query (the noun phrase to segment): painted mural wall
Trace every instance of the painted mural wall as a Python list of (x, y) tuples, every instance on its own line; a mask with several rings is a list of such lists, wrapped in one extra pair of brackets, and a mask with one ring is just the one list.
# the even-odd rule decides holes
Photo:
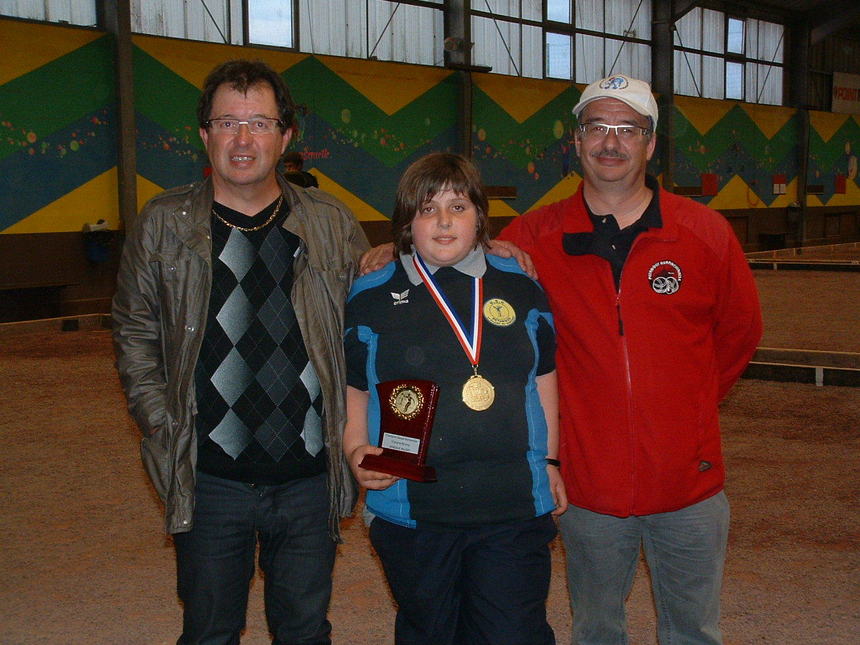
[(85, 223), (103, 218), (114, 228), (118, 227), (117, 204), (116, 104), (112, 40), (101, 32), (45, 26), (12, 20), (0, 20), (0, 38), (3, 54), (0, 58), (0, 230), (4, 233), (34, 233), (80, 231)]
[(808, 201), (809, 206), (844, 206), (860, 204), (860, 177), (858, 177), (858, 155), (860, 155), (860, 114), (851, 115), (820, 112), (812, 112), (810, 116), (811, 126), (808, 182), (821, 187), (820, 194), (810, 195)]
[(516, 188), (516, 199), (495, 200), (492, 205), (492, 216), (513, 216), (568, 196), (575, 191), (581, 178), (572, 141), (575, 122), (571, 109), (578, 102), (581, 90), (568, 82), (530, 79), (519, 79), (493, 74), (475, 74), (474, 78), (472, 144), (472, 156), (481, 169), (484, 182), (491, 185), (512, 186)]
[[(427, 151), (457, 149), (463, 137), (457, 119), (463, 88), (462, 72), (440, 69), (138, 36), (133, 40), (139, 204), (163, 189), (203, 178), (206, 159), (193, 114), (205, 74), (219, 61), (237, 57), (262, 58), (283, 74), (301, 110), (295, 147), (307, 155), (306, 167), (318, 177), (321, 187), (347, 202), (362, 221), (385, 220), (391, 211), (396, 182), (407, 165)], [(5, 54), (0, 58), (0, 233), (79, 232), (85, 223), (104, 219), (112, 229), (121, 227), (116, 210), (116, 108), (112, 37), (97, 31), (0, 19), (0, 39)], [(673, 180), (700, 201), (722, 210), (783, 208), (796, 201), (801, 117), (794, 109), (677, 97), (673, 118)], [(569, 83), (474, 74), (472, 88), (471, 151), (488, 185), (515, 187), (516, 198), (492, 201), (493, 216), (512, 216), (573, 193), (580, 180), (578, 163), (570, 143), (574, 121), (570, 111), (582, 89)], [(860, 205), (856, 152), (860, 149), (860, 116), (813, 112), (807, 180), (817, 191), (808, 197), (809, 206)]]
[(317, 176), (321, 188), (345, 201), (362, 221), (385, 220), (390, 212), (399, 175), (414, 159), (429, 151), (453, 149), (457, 142), (456, 119), (458, 85), (455, 73), (440, 69), (329, 57), (322, 58), (273, 50), (232, 47), (148, 37), (134, 37), (134, 73), (138, 145), (139, 200), (143, 201), (165, 187), (201, 179), (206, 160), (195, 117), (196, 103), (207, 72), (220, 61), (238, 57), (261, 58), (282, 74), (299, 108), (298, 132), (290, 146), (306, 155), (305, 168)]
[[(803, 130), (802, 115), (789, 108), (676, 96), (675, 100), (673, 180), (678, 186), (701, 186), (706, 194), (694, 198), (718, 210), (769, 208), (783, 208), (797, 202), (797, 180), (800, 172), (798, 151)], [(807, 181), (807, 207), (859, 205), (860, 201), (860, 179), (857, 175), (857, 156), (860, 145), (860, 115), (853, 115), (811, 112)]]

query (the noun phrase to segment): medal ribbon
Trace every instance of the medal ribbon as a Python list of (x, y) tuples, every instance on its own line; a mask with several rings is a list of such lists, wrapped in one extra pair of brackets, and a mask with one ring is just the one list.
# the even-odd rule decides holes
[(483, 299), (483, 279), (474, 277), (472, 324), (471, 334), (467, 332), (465, 325), (461, 322), (453, 308), (444, 294), (439, 288), (420, 256), (416, 251), (413, 255), (413, 263), (421, 278), (439, 308), (448, 322), (475, 370), (479, 362), (482, 339), (483, 318), (481, 314), (481, 303)]

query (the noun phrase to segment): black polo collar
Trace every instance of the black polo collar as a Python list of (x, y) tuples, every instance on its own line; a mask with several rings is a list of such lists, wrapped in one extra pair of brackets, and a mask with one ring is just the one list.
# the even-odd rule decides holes
[[(598, 216), (593, 214), (583, 194), (583, 202), (592, 225), (592, 230), (583, 232), (569, 233), (563, 233), (563, 248), (568, 255), (586, 255), (591, 254), (605, 256), (603, 249), (606, 243), (606, 235), (598, 231), (606, 217), (611, 217), (611, 215), (604, 215)], [(652, 198), (641, 217), (629, 227), (631, 233), (636, 234), (652, 228), (662, 228), (663, 224), (659, 202), (659, 185), (656, 178), (646, 174), (645, 180), (646, 186), (652, 190)]]

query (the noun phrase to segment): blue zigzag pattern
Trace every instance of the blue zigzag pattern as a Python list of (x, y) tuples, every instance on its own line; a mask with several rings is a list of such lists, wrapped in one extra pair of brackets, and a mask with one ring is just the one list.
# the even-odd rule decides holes
[(0, 230), (4, 230), (117, 165), (116, 142), (117, 138), (115, 108), (103, 108), (91, 113), (27, 147), (0, 160), (0, 173), (4, 178), (3, 185), (14, 186), (14, 190), (0, 191)]

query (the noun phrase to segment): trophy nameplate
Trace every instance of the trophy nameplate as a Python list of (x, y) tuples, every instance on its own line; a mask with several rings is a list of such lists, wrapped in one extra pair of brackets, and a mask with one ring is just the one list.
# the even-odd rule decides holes
[(366, 454), (359, 467), (386, 473), (416, 481), (425, 482), (436, 481), (435, 469), (425, 463), (439, 392), (438, 384), (423, 380), (394, 380), (380, 383), (376, 386), (380, 405), (380, 426), (379, 445), (384, 451), (379, 455)]

